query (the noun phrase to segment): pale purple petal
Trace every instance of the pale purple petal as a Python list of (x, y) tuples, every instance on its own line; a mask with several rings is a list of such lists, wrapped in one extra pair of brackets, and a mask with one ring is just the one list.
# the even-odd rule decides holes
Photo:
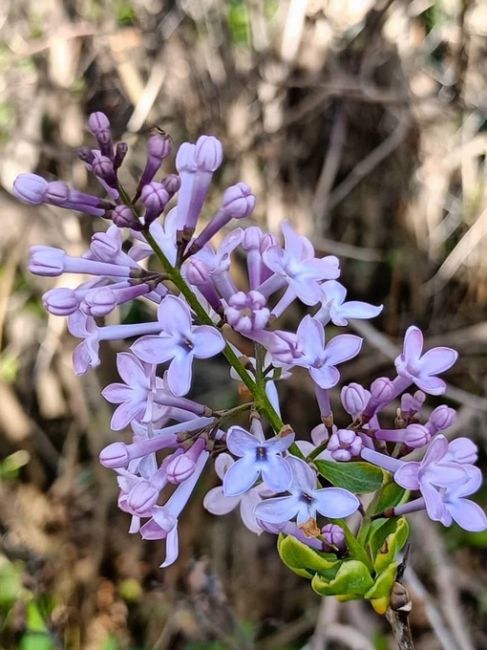
[(123, 402), (127, 401), (133, 398), (134, 394), (133, 389), (125, 384), (121, 383), (112, 383), (104, 388), (101, 393), (104, 398), (110, 403), (119, 404)]
[(286, 252), (293, 258), (297, 260), (313, 257), (314, 255), (314, 250), (313, 246), (309, 240), (295, 231), (288, 221), (283, 221), (281, 227), (284, 239)]
[(178, 534), (178, 529), (176, 524), (170, 531), (167, 536), (166, 541), (166, 557), (164, 561), (160, 566), (162, 568), (169, 566), (174, 563), (177, 559), (179, 555)]
[(115, 431), (121, 430), (130, 424), (133, 419), (140, 419), (144, 411), (144, 404), (139, 401), (129, 401), (121, 404), (114, 411), (111, 421), (110, 427)]
[(228, 450), (233, 454), (241, 457), (247, 454), (255, 454), (255, 451), (261, 444), (255, 437), (241, 427), (233, 426), (227, 431), (226, 441)]
[(189, 353), (180, 353), (173, 358), (167, 372), (167, 381), (169, 388), (175, 396), (183, 396), (187, 394), (191, 387), (192, 372), (193, 352)]
[(222, 480), (229, 467), (233, 465), (235, 461), (229, 454), (225, 453), (220, 453), (217, 457), (214, 464), (215, 471), (218, 477)]
[(334, 280), (325, 281), (321, 286), (324, 296), (324, 302), (333, 302), (337, 306), (341, 305), (345, 300), (347, 292), (346, 288), (340, 283)]
[(294, 278), (290, 277), (288, 280), (289, 286), (295, 293), (298, 298), (305, 304), (309, 306), (316, 305), (321, 299), (321, 291), (318, 283), (312, 279), (296, 277)]
[(296, 332), (299, 348), (304, 353), (306, 360), (310, 362), (322, 353), (325, 345), (325, 337), (323, 325), (318, 321), (307, 314), (302, 320)]
[(239, 460), (227, 470), (223, 480), (223, 489), (225, 496), (237, 496), (242, 494), (251, 488), (260, 475), (260, 471), (252, 458), (247, 457)]
[(430, 483), (438, 487), (450, 487), (455, 483), (468, 481), (469, 476), (465, 467), (463, 467), (457, 463), (449, 462), (441, 462), (443, 463), (434, 464), (427, 466), (425, 470), (421, 474), (421, 481), (423, 478)]
[(312, 493), (316, 489), (317, 479), (316, 474), (306, 462), (294, 456), (288, 456), (287, 461), (291, 467), (293, 475), (293, 484), (292, 486), (293, 490), (299, 488), (300, 491)]
[(450, 442), (448, 448), (447, 458), (461, 463), (474, 464), (478, 458), (478, 446), (471, 440), (464, 437), (460, 437)]
[(319, 368), (313, 367), (309, 368), (310, 375), (315, 382), (319, 386), (324, 389), (328, 389), (336, 386), (340, 379), (340, 374), (338, 370), (333, 366), (323, 366)]
[(286, 435), (280, 436), (276, 436), (266, 441), (266, 446), (270, 453), (275, 454), (287, 450), (294, 440), (295, 436), (294, 432)]
[(420, 486), (418, 476), (420, 468), (420, 463), (411, 461), (403, 464), (394, 474), (394, 481), (402, 487), (408, 490), (419, 490)]
[(279, 456), (269, 453), (266, 461), (262, 468), (262, 476), (267, 486), (272, 490), (276, 492), (281, 492), (287, 490), (291, 484), (292, 478), (292, 474), (291, 469), (286, 460)]
[(368, 303), (359, 301), (350, 301), (343, 304), (339, 309), (340, 316), (349, 319), (369, 319), (374, 318), (380, 314), (383, 309), (382, 305), (378, 306), (372, 305)]
[(255, 514), (256, 507), (261, 501), (257, 487), (242, 495), (240, 502), (240, 515), (245, 526), (251, 531), (257, 534), (261, 534), (263, 530), (257, 521)]
[(117, 359), (116, 361), (118, 373), (125, 383), (131, 386), (138, 385), (148, 389), (150, 385), (150, 381), (145, 369), (137, 358), (132, 354), (125, 352), (117, 353)]
[(445, 505), (451, 516), (458, 525), (465, 530), (472, 532), (480, 532), (487, 529), (487, 517), (481, 506), (470, 500), (461, 498), (452, 503), (448, 501)]
[(436, 347), (426, 352), (421, 358), (418, 364), (418, 369), (421, 374), (433, 375), (444, 372), (454, 365), (458, 357), (458, 353), (454, 350), (448, 347)]
[(415, 383), (418, 388), (431, 395), (440, 395), (444, 393), (446, 389), (446, 385), (444, 381), (438, 377), (430, 376), (419, 376), (415, 375), (413, 378)]
[(335, 337), (331, 340), (328, 343), (325, 350), (327, 363), (331, 365), (335, 365), (351, 359), (359, 353), (362, 345), (363, 339), (355, 335), (343, 334)]
[(140, 337), (130, 348), (137, 357), (148, 363), (157, 364), (166, 362), (173, 358), (177, 350), (175, 341), (172, 336), (168, 336), (163, 333), (160, 335), (148, 335)]
[(302, 262), (303, 273), (303, 277), (309, 277), (318, 280), (334, 280), (340, 276), (340, 272), (339, 261), (337, 257), (331, 255), (320, 258), (316, 258), (308, 259)]
[(224, 496), (222, 485), (209, 490), (203, 500), (203, 507), (211, 513), (215, 515), (224, 515), (230, 512), (240, 503), (240, 496)]
[(255, 510), (255, 515), (258, 521), (260, 519), (266, 522), (278, 524), (288, 521), (294, 517), (300, 511), (300, 502), (298, 496), (290, 495), (292, 496), (278, 497), (267, 499), (258, 504)]
[(409, 363), (417, 361), (420, 357), (423, 347), (423, 336), (421, 330), (415, 326), (410, 326), (407, 330), (405, 335), (403, 347), (403, 355)]
[(422, 482), (421, 485), (421, 493), (425, 501), (426, 509), (429, 517), (435, 521), (440, 521), (444, 518), (446, 509), (443, 500), (437, 490), (426, 482)]
[(330, 518), (344, 518), (356, 511), (360, 504), (358, 498), (350, 492), (341, 488), (323, 488), (312, 493), (315, 500), (316, 509), (324, 516)]
[(193, 346), (193, 351), (196, 358), (204, 359), (212, 357), (222, 351), (225, 346), (225, 342), (220, 332), (216, 328), (205, 325), (194, 327), (192, 336)]
[(437, 435), (432, 441), (429, 445), (422, 461), (422, 467), (425, 467), (431, 464), (439, 461), (446, 455), (448, 451), (449, 445), (448, 441), (446, 437), (442, 435)]
[(192, 322), (190, 310), (186, 303), (181, 299), (175, 296), (169, 295), (163, 299), (158, 308), (158, 319), (161, 325), (161, 329), (166, 333), (186, 338), (191, 339), (191, 328)]

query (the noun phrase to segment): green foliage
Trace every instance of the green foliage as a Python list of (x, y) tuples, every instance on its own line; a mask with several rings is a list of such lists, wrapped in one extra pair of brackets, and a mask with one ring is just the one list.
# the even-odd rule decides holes
[(323, 460), (316, 460), (315, 464), (320, 474), (336, 487), (344, 488), (354, 493), (364, 493), (373, 492), (379, 489), (382, 485), (384, 481), (384, 474), (381, 469), (364, 462), (355, 462), (341, 463)]
[(248, 44), (249, 40), (249, 17), (246, 3), (242, 0), (231, 0), (228, 4), (228, 22), (232, 39), (237, 44)]
[(15, 480), (18, 476), (19, 470), (29, 462), (30, 456), (26, 450), (18, 450), (0, 461), (0, 481)]
[(403, 501), (408, 494), (406, 490), (395, 483), (391, 481), (384, 484), (377, 497), (378, 498), (374, 500), (373, 509), (370, 513), (372, 515), (381, 513), (388, 509), (397, 505)]

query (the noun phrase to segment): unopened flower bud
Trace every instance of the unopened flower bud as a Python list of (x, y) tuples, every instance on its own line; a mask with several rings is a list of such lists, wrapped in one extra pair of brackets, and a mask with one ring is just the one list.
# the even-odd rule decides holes
[(65, 252), (61, 249), (40, 245), (31, 247), (30, 252), (30, 258), (28, 267), (30, 272), (39, 275), (53, 277), (63, 274), (64, 268)]
[(86, 295), (83, 301), (82, 306), (83, 311), (94, 317), (104, 317), (116, 308), (117, 302), (116, 296), (113, 290), (108, 287), (102, 287), (93, 291)]
[(124, 227), (136, 229), (141, 225), (137, 218), (129, 207), (125, 205), (118, 205), (112, 212), (112, 220), (115, 225), (121, 228)]
[(62, 206), (69, 198), (70, 191), (68, 185), (62, 181), (53, 181), (48, 183), (46, 190), (45, 199), (48, 202), (52, 204)]
[(176, 174), (168, 174), (161, 182), (161, 183), (167, 192), (170, 198), (179, 191), (181, 183), (180, 177)]
[(352, 383), (343, 387), (341, 393), (341, 400), (344, 408), (351, 416), (355, 418), (359, 416), (365, 408), (370, 398), (370, 393), (358, 383)]
[(416, 448), (420, 448), (428, 444), (431, 439), (431, 435), (427, 427), (423, 425), (414, 423), (407, 426), (405, 430), (404, 443), (409, 447), (414, 449)]
[(17, 176), (13, 185), (13, 194), (24, 202), (33, 205), (38, 205), (45, 201), (45, 196), (49, 183), (43, 178), (35, 174), (25, 173)]
[(419, 390), (412, 395), (409, 393), (404, 393), (401, 398), (401, 410), (403, 414), (410, 417), (414, 415), (420, 411), (422, 407), (425, 400), (426, 396), (424, 392)]
[(314, 427), (311, 431), (310, 436), (313, 443), (317, 447), (321, 445), (329, 439), (329, 434), (327, 428), (322, 422)]
[(113, 161), (113, 166), (115, 170), (118, 170), (122, 164), (128, 151), (128, 144), (124, 142), (118, 142), (115, 148), (115, 155)]
[(381, 377), (372, 382), (370, 389), (371, 395), (374, 400), (382, 402), (387, 402), (392, 398), (394, 390), (393, 385), (391, 380), (385, 377)]
[(145, 207), (152, 213), (161, 214), (170, 198), (167, 191), (161, 183), (155, 182), (151, 182), (143, 187), (141, 194), (141, 200)]
[(238, 219), (249, 217), (255, 206), (255, 197), (248, 186), (244, 182), (240, 182), (230, 187), (224, 192), (222, 202), (222, 208), (227, 216), (231, 218)]
[(149, 156), (160, 161), (169, 156), (172, 150), (172, 144), (170, 136), (157, 133), (150, 137), (147, 143), (147, 151)]
[(142, 516), (146, 513), (156, 504), (159, 497), (159, 492), (149, 481), (141, 480), (130, 490), (127, 496), (127, 504), (132, 511)]
[(194, 461), (186, 454), (182, 454), (172, 459), (167, 466), (166, 472), (168, 481), (173, 484), (178, 484), (187, 479), (193, 474), (195, 467)]
[(67, 316), (75, 312), (79, 308), (80, 302), (74, 291), (68, 288), (55, 288), (44, 293), (42, 297), (42, 301), (45, 308), (51, 314), (59, 316)]
[(104, 467), (114, 469), (126, 467), (130, 459), (127, 447), (123, 442), (114, 442), (106, 447), (100, 452), (99, 457), (100, 462)]
[(349, 429), (339, 429), (331, 435), (330, 439), (327, 446), (327, 450), (331, 452), (332, 458), (337, 461), (349, 461), (353, 457), (359, 455), (363, 444), (361, 438), (353, 431)]
[(323, 537), (323, 550), (326, 551), (335, 550), (337, 549), (341, 551), (345, 549), (345, 537), (343, 529), (339, 525), (328, 523), (321, 529), (321, 533)]
[(95, 138), (101, 142), (108, 143), (111, 139), (111, 130), (110, 123), (107, 116), (102, 112), (98, 111), (90, 114), (88, 121), (88, 127), (90, 131), (95, 137)]
[(259, 250), (263, 234), (262, 230), (257, 226), (250, 226), (244, 230), (244, 233), (241, 245), (243, 249), (247, 252), (251, 250)]
[(439, 432), (447, 429), (454, 424), (457, 418), (456, 410), (445, 405), (440, 405), (433, 410), (431, 414), (428, 422), (431, 432), (433, 435)]
[(198, 169), (208, 172), (214, 172), (220, 166), (223, 159), (223, 151), (221, 142), (216, 137), (203, 135), (199, 137), (196, 143), (194, 153), (194, 160)]

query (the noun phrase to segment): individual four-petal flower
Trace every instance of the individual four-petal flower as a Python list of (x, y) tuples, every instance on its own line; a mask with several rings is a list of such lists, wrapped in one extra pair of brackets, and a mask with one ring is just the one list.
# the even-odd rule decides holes
[(204, 359), (209, 358), (221, 352), (225, 345), (225, 341), (219, 331), (215, 328), (207, 325), (193, 326), (190, 309), (182, 299), (171, 295), (163, 299), (159, 306), (158, 313), (158, 321), (161, 328), (161, 333), (155, 336), (144, 336), (138, 339), (131, 348), (135, 355), (146, 363), (157, 364), (170, 361), (167, 376), (167, 382), (170, 389), (175, 395), (180, 396), (187, 394), (191, 388), (192, 368), (193, 358)]

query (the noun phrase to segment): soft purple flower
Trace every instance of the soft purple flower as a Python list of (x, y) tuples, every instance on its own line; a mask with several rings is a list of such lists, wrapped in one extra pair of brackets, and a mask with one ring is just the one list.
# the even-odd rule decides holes
[(167, 377), (169, 388), (177, 396), (185, 395), (190, 390), (191, 384), (193, 358), (204, 359), (212, 357), (221, 352), (225, 345), (225, 341), (219, 331), (215, 328), (207, 325), (193, 326), (190, 310), (186, 303), (180, 298), (170, 295), (163, 299), (158, 310), (158, 320), (160, 328), (160, 334), (156, 336), (145, 336), (137, 340), (130, 349), (143, 361), (154, 364), (170, 361)]
[(381, 313), (383, 306), (376, 306), (360, 301), (351, 301), (345, 302), (347, 291), (343, 285), (333, 279), (325, 282), (321, 285), (322, 297), (322, 304), (320, 310), (313, 316), (325, 326), (331, 321), (338, 326), (346, 326), (348, 323), (348, 319), (368, 319), (376, 317)]
[(283, 436), (279, 436), (266, 440), (261, 440), (244, 429), (238, 426), (233, 426), (228, 431), (226, 438), (227, 447), (230, 452), (241, 459), (229, 468), (224, 477), (223, 484), (223, 489), (225, 496), (239, 496), (251, 488), (261, 475), (270, 490), (277, 492), (286, 490), (290, 485), (292, 477), (290, 468), (286, 460), (281, 456), (282, 452), (286, 451), (294, 440), (294, 433)]
[(431, 439), (431, 432), (427, 426), (417, 423), (413, 423), (402, 429), (380, 429), (375, 432), (375, 438), (379, 440), (406, 444), (409, 448), (414, 449), (423, 447), (429, 443)]
[(454, 424), (457, 418), (456, 411), (446, 405), (440, 405), (434, 409), (430, 415), (427, 424), (432, 435), (434, 435), (439, 432), (447, 429)]
[(297, 331), (297, 348), (294, 359), (289, 359), (290, 365), (294, 360), (294, 364), (307, 368), (314, 382), (323, 389), (330, 389), (338, 383), (340, 376), (339, 372), (335, 366), (340, 363), (350, 360), (359, 353), (363, 341), (359, 336), (345, 334), (334, 337), (329, 343), (325, 345), (325, 334), (322, 324), (307, 314), (302, 320)]
[(106, 115), (100, 111), (91, 113), (88, 120), (88, 127), (90, 131), (96, 139), (100, 148), (102, 154), (109, 157), (111, 159), (113, 156), (113, 151), (111, 129), (110, 121)]
[(314, 249), (310, 241), (305, 237), (296, 233), (288, 222), (283, 222), (282, 229), (285, 243), (284, 248), (273, 246), (263, 252), (263, 259), (266, 266), (276, 274), (276, 281), (267, 280), (261, 289), (266, 295), (270, 295), (263, 287), (268, 286), (274, 291), (283, 286), (288, 285), (288, 289), (273, 312), (276, 316), (280, 315), (296, 296), (307, 305), (313, 305), (319, 302), (321, 298), (321, 288), (319, 283), (324, 280), (334, 279), (338, 277), (340, 273), (338, 259), (333, 256), (327, 256), (319, 259), (315, 257)]
[(143, 218), (145, 225), (150, 224), (162, 214), (171, 197), (163, 184), (158, 182), (153, 181), (143, 186), (141, 193), (141, 200), (145, 208), (145, 212)]
[[(211, 513), (215, 515), (223, 515), (229, 513), (240, 505), (240, 515), (244, 524), (248, 529), (257, 534), (262, 534), (262, 528), (258, 523), (255, 517), (255, 507), (269, 491), (263, 483), (254, 487), (240, 495), (234, 496), (225, 496), (223, 489), (223, 485), (218, 486), (209, 490), (203, 501), (203, 506)], [(219, 478), (223, 481), (225, 475), (230, 467), (234, 465), (236, 461), (228, 453), (220, 453), (215, 462), (215, 470)]]
[(327, 450), (331, 453), (331, 458), (336, 461), (346, 462), (359, 455), (363, 445), (361, 438), (353, 431), (349, 429), (339, 429), (332, 433), (327, 446)]
[(441, 347), (433, 348), (422, 355), (423, 345), (423, 334), (419, 328), (411, 325), (406, 332), (402, 354), (397, 357), (395, 361), (396, 368), (399, 376), (415, 384), (426, 393), (433, 395), (443, 394), (446, 386), (444, 381), (435, 375), (446, 371), (456, 362), (458, 355), (456, 351), (448, 347)]
[(146, 164), (140, 178), (135, 197), (138, 198), (143, 187), (152, 181), (155, 175), (159, 170), (164, 159), (170, 155), (172, 149), (172, 145), (170, 136), (164, 134), (156, 133), (147, 140), (147, 157)]
[(316, 475), (306, 462), (291, 456), (287, 460), (292, 469), (293, 479), (289, 489), (290, 495), (286, 496), (267, 499), (257, 506), (255, 513), (257, 518), (266, 522), (278, 524), (288, 521), (296, 517), (298, 526), (306, 524), (310, 519), (315, 520), (317, 512), (328, 518), (342, 518), (348, 516), (357, 510), (359, 502), (356, 496), (343, 488), (316, 488), (317, 482)]
[(412, 395), (409, 393), (404, 393), (401, 397), (401, 413), (404, 418), (411, 418), (415, 416), (421, 409), (425, 400), (426, 396), (423, 391), (418, 390)]

